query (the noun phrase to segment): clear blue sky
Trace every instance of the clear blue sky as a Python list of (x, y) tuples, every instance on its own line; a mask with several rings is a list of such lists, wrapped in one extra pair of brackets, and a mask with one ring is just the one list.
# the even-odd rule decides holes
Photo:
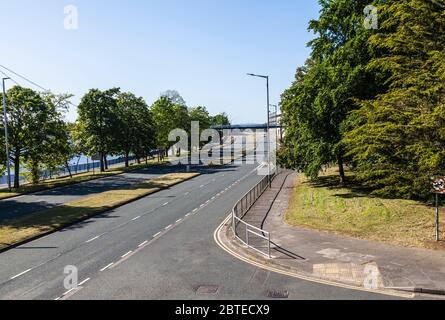
[[(0, 63), (28, 77), (44, 87), (58, 93), (67, 92), (75, 94), (72, 102), (77, 104), (82, 95), (90, 88), (104, 89), (116, 86), (144, 97), (149, 104), (156, 100), (161, 92), (171, 89), (179, 91), (189, 106), (205, 105), (211, 113), (227, 112), (235, 123), (265, 122), (265, 83), (260, 79), (246, 77), (247, 72), (269, 74), (271, 78), (271, 103), (278, 103), (281, 94), (292, 82), (296, 68), (304, 63), (309, 53), (306, 43), (314, 36), (307, 31), (308, 20), (318, 17), (318, 0), (78, 0), (0, 0), (2, 16)], [(64, 27), (64, 7), (70, 4), (77, 6), (79, 13), (79, 30), (67, 31)], [(74, 107), (68, 114), (69, 121), (76, 119), (76, 111)]]

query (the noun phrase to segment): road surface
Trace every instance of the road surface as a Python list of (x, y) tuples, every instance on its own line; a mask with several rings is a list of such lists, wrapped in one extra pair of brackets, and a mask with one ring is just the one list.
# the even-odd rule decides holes
[[(234, 203), (262, 178), (254, 173), (255, 165), (234, 165), (206, 171), (200, 176), (188, 181), (27, 244), (0, 254), (0, 299), (266, 299), (269, 291), (289, 291), (289, 299), (388, 299), (388, 296), (328, 286), (295, 279), (261, 270), (237, 260), (219, 248), (213, 238), (214, 231), (227, 216)], [(78, 268), (80, 288), (67, 292), (64, 286), (64, 270), (69, 264)]]

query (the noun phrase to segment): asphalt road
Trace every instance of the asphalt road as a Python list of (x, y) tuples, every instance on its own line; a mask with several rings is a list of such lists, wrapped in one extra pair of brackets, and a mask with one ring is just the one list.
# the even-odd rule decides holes
[[(16, 218), (42, 210), (58, 206), (88, 196), (111, 190), (117, 188), (123, 188), (127, 186), (170, 173), (176, 172), (179, 170), (184, 170), (184, 166), (167, 165), (155, 166), (133, 171), (109, 177), (98, 179), (77, 184), (39, 192), (3, 200), (0, 201), (0, 223), (4, 222), (9, 219)], [(225, 147), (224, 150), (230, 154), (230, 148)], [(184, 156), (178, 159), (186, 159)]]
[(0, 222), (17, 217), (48, 208), (54, 207), (69, 202), (74, 201), (83, 197), (107, 191), (116, 188), (123, 187), (157, 177), (174, 171), (175, 167), (159, 166), (129, 172), (114, 176), (103, 178), (69, 186), (34, 193), (0, 201)]
[[(364, 292), (333, 287), (295, 279), (261, 270), (237, 260), (220, 249), (214, 241), (213, 234), (218, 225), (225, 219), (233, 204), (261, 178), (252, 172), (255, 165), (235, 165), (212, 170), (207, 169), (201, 176), (114, 210), (4, 253), (0, 254), (0, 299), (228, 299), (265, 299), (269, 290), (289, 290), (289, 299), (387, 299), (391, 297)], [(70, 264), (78, 268), (80, 289), (68, 292), (64, 287), (64, 268)], [(207, 286), (218, 286), (217, 294), (198, 294), (197, 290), (206, 292)]]

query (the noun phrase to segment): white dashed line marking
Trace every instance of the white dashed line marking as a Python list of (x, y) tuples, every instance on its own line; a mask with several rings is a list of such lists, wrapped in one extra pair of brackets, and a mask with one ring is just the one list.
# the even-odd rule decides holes
[(167, 202), (162, 205), (165, 206), (166, 206), (170, 203), (168, 202)]
[(88, 282), (90, 279), (91, 278), (88, 278), (86, 279), (77, 285), (80, 286), (81, 286)]
[(167, 230), (171, 228), (172, 226), (173, 225), (168, 225), (170, 226), (165, 227), (165, 230)]
[(180, 223), (183, 219), (179, 219), (175, 222), (177, 223)]
[(12, 277), (11, 276), (11, 280), (13, 280), (31, 271), (33, 269), (29, 269), (24, 271), (23, 272), (16, 275)]
[(152, 237), (155, 238), (161, 235), (162, 233), (163, 232), (159, 232)]
[(106, 270), (111, 267), (114, 263), (113, 261), (112, 263), (111, 263), (105, 267), (100, 270), (102, 272)]
[(121, 257), (123, 258), (125, 258), (134, 252), (132, 251), (130, 251), (128, 252)]
[(86, 243), (90, 243), (100, 238), (100, 236), (97, 236), (87, 241), (86, 242)]
[(189, 217), (192, 213), (189, 213), (185, 215), (185, 217)]
[(191, 192), (187, 192), (183, 195), (189, 195), (190, 193)]
[(200, 188), (202, 188), (206, 185), (201, 185)]
[(192, 211), (194, 212), (198, 211), (198, 208), (196, 208)]
[(141, 216), (140, 216), (133, 218), (132, 221), (135, 221), (141, 218)]
[(147, 241), (145, 241), (138, 246), (140, 248), (144, 246), (149, 242)]

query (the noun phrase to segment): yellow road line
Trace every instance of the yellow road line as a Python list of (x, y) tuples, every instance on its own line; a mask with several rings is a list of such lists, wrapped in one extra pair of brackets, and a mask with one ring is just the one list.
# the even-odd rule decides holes
[(307, 281), (315, 283), (337, 287), (345, 289), (353, 290), (372, 293), (405, 298), (411, 299), (415, 297), (415, 294), (402, 293), (386, 290), (372, 290), (358, 287), (315, 278), (302, 275), (287, 271), (274, 267), (267, 266), (257, 262), (249, 259), (237, 253), (224, 244), (222, 240), (220, 235), (223, 228), (226, 223), (232, 218), (230, 214), (221, 224), (215, 231), (214, 235), (214, 239), (218, 246), (225, 251), (236, 258), (246, 263), (259, 268), (276, 273)]

